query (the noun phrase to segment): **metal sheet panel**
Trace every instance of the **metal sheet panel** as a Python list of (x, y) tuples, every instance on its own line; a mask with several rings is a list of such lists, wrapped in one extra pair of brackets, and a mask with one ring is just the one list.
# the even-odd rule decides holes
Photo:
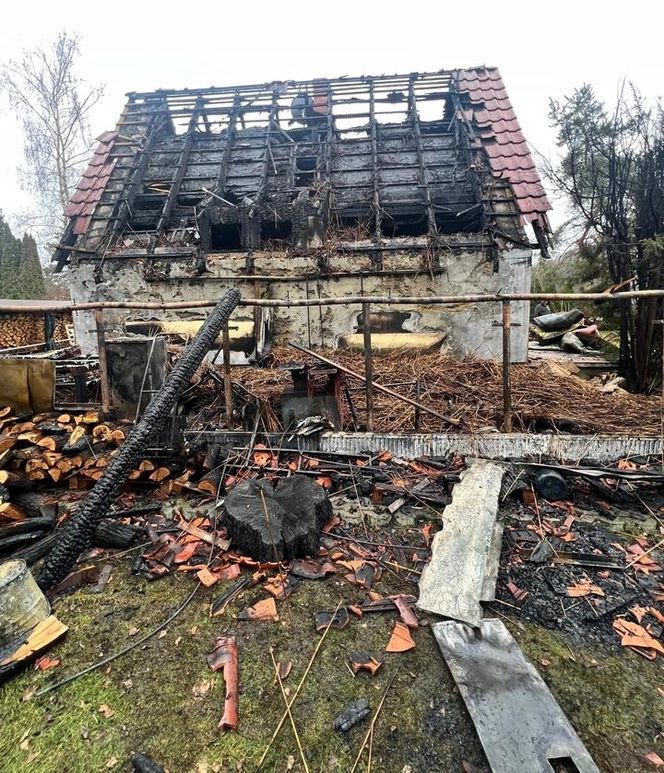
[(483, 613), (480, 604), (484, 589), (486, 568), (489, 558), (498, 509), (503, 469), (498, 464), (482, 459), (475, 461), (463, 475), (461, 482), (454, 486), (452, 503), (444, 508), (444, 528), (435, 535), (432, 545), (432, 558), (424, 569), (419, 584), (418, 608), (432, 613), (466, 622), (474, 626), (480, 626)]
[(434, 624), (432, 628), (438, 644), (471, 716), (493, 773), (553, 773), (552, 760), (572, 760), (580, 773), (600, 773), (598, 768), (536, 669), (526, 658), (502, 622), (495, 619), (484, 620), (479, 630), (451, 621)]
[[(300, 438), (302, 450), (317, 450), (356, 454), (386, 450), (398, 457), (410, 459), (420, 456), (444, 457), (451, 453), (488, 459), (531, 458), (546, 455), (562, 460), (577, 460), (584, 457), (593, 458), (600, 462), (609, 462), (632, 456), (661, 455), (664, 445), (659, 437), (601, 436), (500, 433), (477, 435), (455, 433), (427, 434), (423, 433), (397, 434), (330, 432), (318, 437)], [(228, 438), (226, 432), (194, 432), (196, 437), (224, 444)], [(252, 433), (236, 433), (236, 443), (248, 442)], [(278, 442), (282, 435), (276, 432), (270, 442)]]

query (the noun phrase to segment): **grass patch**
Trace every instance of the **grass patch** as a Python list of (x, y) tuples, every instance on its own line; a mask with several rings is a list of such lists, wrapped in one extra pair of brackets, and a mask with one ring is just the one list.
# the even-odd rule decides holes
[[(71, 627), (68, 636), (49, 653), (61, 657), (61, 666), (45, 673), (29, 669), (5, 685), (0, 692), (0, 768), (9, 772), (31, 770), (47, 773), (129, 770), (132, 752), (142, 751), (174, 773), (254, 770), (283, 711), (282, 697), (273, 675), (270, 646), (277, 660), (292, 661), (294, 667), (284, 686), (292, 695), (318, 641), (312, 614), (322, 609), (332, 610), (340, 598), (350, 603), (361, 600), (363, 592), (338, 577), (302, 583), (288, 600), (277, 605), (281, 619), (277, 624), (235, 621), (236, 612), (264, 595), (260, 587), (250, 591), (222, 617), (209, 618), (209, 601), (223, 590), (219, 587), (201, 591), (161, 638), (156, 637), (111, 664), (47, 696), (24, 701), (25, 695), (94, 663), (131, 642), (134, 627), (138, 639), (168, 617), (193, 588), (191, 577), (175, 576), (149, 582), (129, 575), (128, 565), (119, 560), (105, 593), (97, 595), (80, 590), (56, 603), (54, 613)], [(351, 674), (345, 664), (349, 651), (362, 650), (383, 653), (396, 618), (394, 614), (367, 614), (341, 631), (331, 630), (296, 703), (294, 715), (311, 771), (349, 771), (368, 727), (366, 720), (345, 735), (334, 731), (332, 722), (349, 701), (365, 696), (374, 710), (391, 675), (399, 669), (375, 728), (373, 767), (386, 773), (400, 773), (408, 765), (414, 773), (461, 770), (462, 762), (487, 766), (471, 721), (426, 623), (413, 633), (418, 647), (409, 653), (385, 656), (385, 663), (375, 677)], [(657, 685), (664, 683), (662, 666), (616, 648), (585, 650), (574, 644), (574, 663), (565, 638), (531, 624), (524, 632), (511, 628), (526, 653), (535, 663), (603, 771), (639, 771), (644, 752), (658, 750), (655, 738), (664, 721)], [(238, 731), (220, 735), (216, 727), (223, 711), (224, 679), (209, 669), (206, 658), (217, 636), (236, 635), (240, 659), (240, 725)], [(292, 756), (294, 772), (303, 769), (290, 727), (287, 722), (265, 761), (264, 771), (285, 771)], [(384, 574), (379, 584), (381, 592), (410, 591), (411, 587), (396, 588), (393, 576)]]

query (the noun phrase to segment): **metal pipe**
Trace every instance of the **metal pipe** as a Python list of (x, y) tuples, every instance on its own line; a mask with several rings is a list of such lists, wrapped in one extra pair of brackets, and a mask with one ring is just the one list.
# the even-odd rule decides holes
[(374, 401), (373, 388), (373, 364), (371, 335), (370, 314), (370, 303), (365, 303), (362, 308), (363, 323), (364, 356), (365, 378), (366, 410), (366, 430), (373, 433), (373, 405)]
[(107, 414), (110, 410), (110, 393), (108, 367), (104, 325), (103, 324), (103, 312), (101, 308), (97, 308), (94, 315), (96, 327), (100, 373), (101, 402), (102, 408), (102, 413)]
[(503, 393), (503, 412), (504, 416), (503, 429), (505, 433), (512, 433), (512, 410), (511, 387), (511, 312), (510, 301), (504, 300), (502, 303), (502, 371)]
[[(560, 293), (556, 294), (544, 293), (479, 294), (471, 295), (445, 296), (372, 296), (324, 297), (304, 299), (282, 299), (244, 298), (238, 306), (291, 307), (349, 305), (364, 304), (368, 299), (371, 303), (386, 305), (447, 305), (477, 303), (497, 303), (505, 301), (568, 300), (593, 301), (623, 301), (644, 298), (664, 298), (664, 290), (644, 290), (616, 293)], [(151, 302), (109, 301), (103, 302), (63, 303), (56, 306), (49, 306), (48, 310), (52, 312), (89, 311), (98, 309), (181, 310), (197, 308), (210, 308), (216, 305), (215, 300), (193, 300), (173, 302)], [(45, 309), (38, 305), (4, 305), (0, 303), (0, 313), (12, 314), (21, 313), (43, 314)]]

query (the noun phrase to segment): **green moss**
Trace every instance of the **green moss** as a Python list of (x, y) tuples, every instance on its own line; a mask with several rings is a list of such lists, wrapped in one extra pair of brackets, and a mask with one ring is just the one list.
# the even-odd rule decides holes
[[(313, 628), (313, 613), (322, 609), (332, 610), (340, 599), (359, 602), (364, 593), (340, 578), (304, 583), (279, 607), (279, 623), (238, 622), (233, 615), (264, 595), (260, 587), (250, 591), (221, 617), (209, 618), (209, 603), (223, 588), (202, 589), (161, 638), (156, 637), (104, 668), (83, 677), (52, 694), (24, 701), (24, 694), (74, 673), (131, 642), (134, 627), (136, 640), (167, 618), (192, 589), (192, 578), (175, 575), (151, 583), (131, 576), (124, 564), (119, 564), (105, 593), (97, 595), (81, 590), (57, 603), (54, 612), (71, 627), (67, 638), (50, 651), (62, 659), (60, 667), (44, 673), (29, 670), (6, 685), (0, 694), (2, 771), (23, 771), (32, 755), (35, 769), (52, 773), (105, 770), (106, 763), (115, 757), (117, 770), (127, 770), (132, 751), (144, 752), (173, 772), (255, 770), (283, 711), (283, 699), (274, 678), (270, 647), (276, 659), (294, 664), (285, 686), (292, 696), (320, 637)], [(387, 656), (375, 678), (363, 673), (353, 677), (345, 663), (351, 650), (383, 653), (395, 621), (393, 614), (366, 614), (340, 631), (330, 630), (292, 711), (312, 771), (350, 769), (369, 725), (367, 720), (343, 735), (333, 730), (333, 721), (349, 701), (366, 696), (374, 711), (392, 674), (398, 670), (376, 725), (372, 754), (375, 770), (398, 773), (408, 764), (415, 771), (460, 769), (462, 760), (487, 767), (472, 724), (427, 625), (414, 632), (416, 650)], [(653, 739), (663, 720), (655, 685), (664, 683), (660, 661), (652, 664), (624, 651), (573, 648), (576, 664), (563, 637), (530, 625), (525, 632), (514, 631), (533, 662), (551, 661), (542, 673), (603, 771), (637, 771), (642, 753), (658, 749)], [(224, 687), (222, 676), (209, 670), (206, 658), (218, 636), (235, 634), (240, 658), (239, 731), (220, 734), (217, 725), (223, 711)], [(270, 751), (263, 770), (285, 770), (288, 758), (294, 757), (294, 771), (303, 770), (292, 731), (287, 721)], [(380, 581), (381, 592), (411, 592), (385, 573)], [(211, 689), (197, 698), (193, 687), (211, 681)], [(114, 713), (107, 718), (98, 709), (104, 704)]]
[(60, 773), (65, 770), (75, 773), (87, 773), (94, 770), (102, 770), (126, 743), (126, 723), (130, 721), (133, 709), (126, 695), (101, 673), (96, 673), (72, 685), (67, 691), (56, 695), (52, 700), (33, 700), (23, 701), (22, 696), (27, 689), (42, 687), (47, 678), (46, 674), (22, 676), (0, 694), (0, 715), (4, 718), (0, 741), (0, 756), (3, 771), (22, 771), (31, 764), (42, 773)]
[(643, 760), (643, 754), (655, 750), (664, 755), (659, 735), (664, 722), (664, 703), (656, 688), (664, 682), (664, 668), (661, 659), (651, 662), (630, 651), (616, 647), (598, 646), (594, 647), (578, 643), (570, 644), (562, 636), (535, 625), (527, 625), (525, 632), (512, 627), (513, 632), (524, 652), (535, 664), (602, 771), (615, 772), (650, 770)]

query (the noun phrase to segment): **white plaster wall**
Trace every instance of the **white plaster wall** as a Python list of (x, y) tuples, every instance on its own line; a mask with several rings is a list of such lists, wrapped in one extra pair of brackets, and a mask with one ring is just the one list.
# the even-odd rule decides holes
[[(482, 252), (447, 253), (440, 258), (443, 271), (432, 277), (419, 254), (390, 253), (383, 256), (383, 270), (417, 270), (416, 275), (360, 275), (372, 270), (370, 257), (363, 255), (332, 255), (329, 272), (346, 275), (311, 279), (295, 278), (285, 281), (231, 279), (245, 273), (245, 256), (237, 254), (215, 255), (208, 259), (208, 272), (202, 277), (196, 277), (189, 262), (164, 260), (151, 264), (149, 278), (146, 274), (146, 263), (138, 260), (105, 262), (101, 282), (95, 282), (93, 265), (84, 263), (71, 270), (71, 288), (73, 301), (112, 300), (176, 301), (218, 299), (233, 285), (245, 296), (285, 299), (368, 295), (403, 296), (451, 295), (530, 291), (531, 252), (527, 249), (514, 249), (501, 253), (497, 272)], [(398, 307), (412, 313), (407, 327), (414, 332), (448, 332), (448, 346), (459, 354), (491, 359), (500, 358), (502, 352), (501, 305), (482, 303), (455, 306), (425, 305)], [(335, 346), (340, 336), (354, 331), (359, 311), (358, 305), (278, 308), (273, 310), (273, 331), (275, 342)], [(295, 276), (318, 273), (317, 260), (311, 257), (293, 257), (277, 253), (257, 253), (254, 257), (254, 273), (258, 276)], [(524, 361), (527, 357), (529, 303), (520, 302), (512, 304), (512, 361)], [(206, 311), (199, 309), (190, 312), (132, 311), (106, 311), (105, 320), (110, 332), (121, 332), (123, 318), (144, 319), (167, 317), (200, 317)], [(76, 313), (74, 322), (78, 339), (86, 354), (96, 349), (94, 318), (90, 313)], [(252, 308), (243, 306), (236, 314), (238, 319), (253, 319)], [(396, 308), (372, 303), (372, 311)]]

